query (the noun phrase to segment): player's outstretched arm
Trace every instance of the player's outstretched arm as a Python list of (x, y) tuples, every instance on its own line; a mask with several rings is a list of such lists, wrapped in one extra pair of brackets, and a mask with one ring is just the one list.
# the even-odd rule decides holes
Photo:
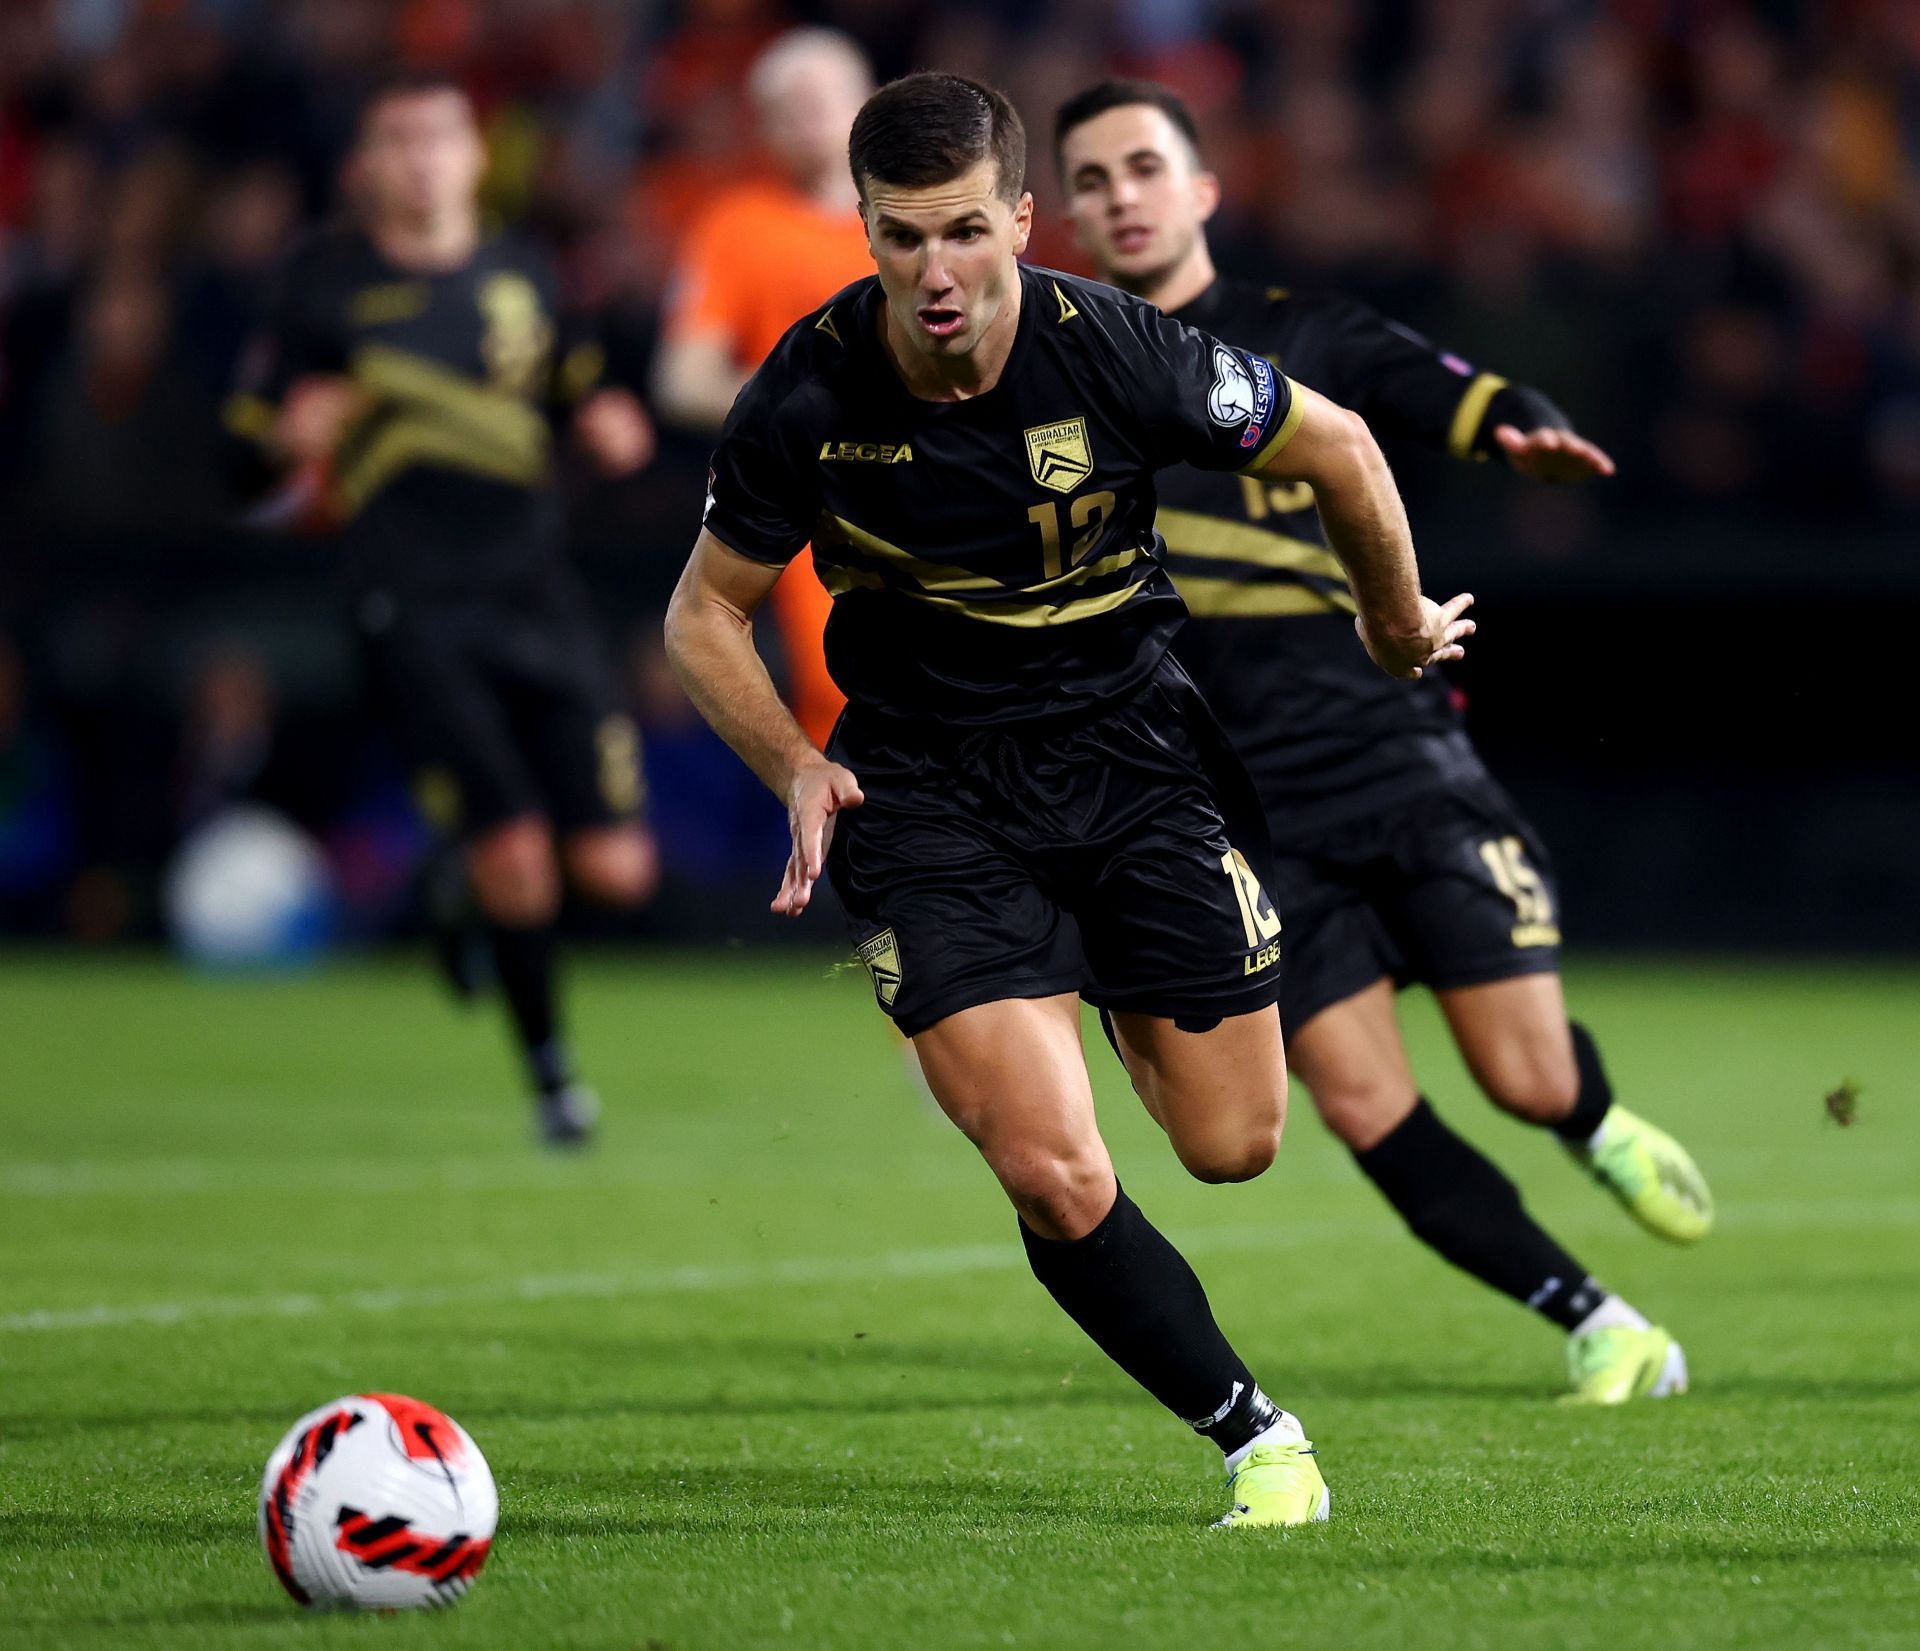
[(1330, 545), (1347, 571), (1359, 610), (1355, 625), (1370, 655), (1390, 676), (1417, 679), (1426, 667), (1463, 657), (1462, 640), (1475, 632), (1474, 622), (1461, 616), (1474, 598), (1464, 593), (1441, 606), (1421, 595), (1416, 560), (1407, 518), (1387, 463), (1364, 420), (1303, 385), (1294, 382), (1294, 432), (1261, 469), (1268, 477), (1311, 484)]
[(783, 570), (741, 556), (703, 529), (671, 600), (665, 623), (666, 646), (676, 674), (701, 715), (787, 806), (793, 848), (772, 911), (795, 917), (805, 910), (823, 869), (836, 814), (865, 800), (854, 774), (817, 751), (781, 701), (753, 643), (752, 618)]

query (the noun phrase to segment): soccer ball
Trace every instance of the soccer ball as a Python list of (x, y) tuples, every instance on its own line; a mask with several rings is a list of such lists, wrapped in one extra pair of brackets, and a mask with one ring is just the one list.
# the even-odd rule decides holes
[(492, 1474), (474, 1441), (449, 1416), (417, 1400), (392, 1393), (345, 1396), (302, 1417), (281, 1441), (266, 1466), (259, 1506), (259, 1530), (268, 1561), (287, 1592), (304, 1607), (390, 1610), (451, 1604), (465, 1594), (487, 1559), (499, 1512)]
[(319, 952), (328, 938), (334, 903), (331, 875), (320, 849), (295, 824), (269, 809), (248, 805), (228, 808), (189, 836), (167, 873), (163, 900), (170, 932), (177, 946), (195, 963), (218, 967), (255, 967), (304, 963)]

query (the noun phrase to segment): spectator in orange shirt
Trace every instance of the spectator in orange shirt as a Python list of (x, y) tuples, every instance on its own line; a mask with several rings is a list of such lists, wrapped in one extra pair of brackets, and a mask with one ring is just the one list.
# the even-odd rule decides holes
[[(718, 194), (694, 223), (679, 254), (654, 384), (657, 411), (688, 429), (718, 432), (740, 388), (793, 322), (872, 269), (847, 160), (847, 138), (853, 117), (873, 86), (867, 62), (850, 39), (830, 29), (800, 28), (782, 35), (762, 52), (749, 71), (748, 90), (763, 143), (780, 176), (742, 182)], [(822, 747), (844, 702), (826, 670), (821, 639), (830, 600), (806, 560), (797, 558), (773, 592), (773, 608), (788, 666), (789, 696), (796, 719)]]

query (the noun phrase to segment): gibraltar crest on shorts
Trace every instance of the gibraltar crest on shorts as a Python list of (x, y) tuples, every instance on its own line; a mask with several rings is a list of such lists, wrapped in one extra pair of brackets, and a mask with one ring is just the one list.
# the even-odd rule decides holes
[(889, 928), (861, 943), (857, 949), (857, 955), (870, 974), (879, 1004), (890, 1010), (896, 999), (902, 979), (900, 954), (894, 931)]

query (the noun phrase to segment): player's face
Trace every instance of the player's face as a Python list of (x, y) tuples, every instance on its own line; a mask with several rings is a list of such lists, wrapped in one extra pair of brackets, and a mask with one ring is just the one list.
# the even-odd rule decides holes
[(415, 219), (434, 219), (471, 205), (486, 161), (469, 102), (460, 92), (448, 89), (397, 94), (383, 99), (368, 112), (355, 156), (356, 171), (374, 212)]
[(863, 213), (880, 280), (898, 333), (927, 355), (952, 358), (972, 353), (1000, 315), (1017, 280), (1017, 259), (1028, 243), (1033, 209), (1030, 194), (1011, 206), (995, 192), (997, 170), (990, 157), (951, 181), (917, 190), (868, 180)]
[(1163, 111), (1150, 105), (1126, 105), (1105, 112), (1073, 129), (1062, 144), (1061, 165), (1068, 198), (1068, 215), (1079, 244), (1090, 254), (1102, 277), (1133, 291), (1148, 288), (1188, 258), (1220, 198), (1216, 179), (1200, 168), (1186, 139)]

